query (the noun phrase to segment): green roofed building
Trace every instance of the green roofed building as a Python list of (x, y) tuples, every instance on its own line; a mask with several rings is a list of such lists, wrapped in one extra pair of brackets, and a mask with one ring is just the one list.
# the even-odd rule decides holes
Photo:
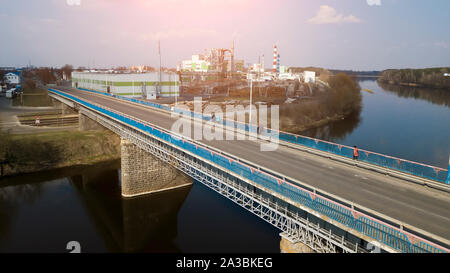
[(122, 73), (88, 72), (72, 72), (72, 87), (77, 88), (82, 88), (105, 92), (117, 95), (129, 97), (152, 99), (159, 97), (168, 97), (179, 96), (180, 84), (179, 74), (167, 72), (162, 72), (160, 81), (159, 72), (139, 73)]

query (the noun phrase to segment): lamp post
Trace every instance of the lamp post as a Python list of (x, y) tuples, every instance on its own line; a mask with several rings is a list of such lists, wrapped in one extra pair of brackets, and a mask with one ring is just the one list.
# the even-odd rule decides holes
[(253, 80), (251, 77), (250, 82), (250, 103), (249, 107), (250, 105), (249, 120), (249, 130), (251, 133), (252, 123), (252, 84)]

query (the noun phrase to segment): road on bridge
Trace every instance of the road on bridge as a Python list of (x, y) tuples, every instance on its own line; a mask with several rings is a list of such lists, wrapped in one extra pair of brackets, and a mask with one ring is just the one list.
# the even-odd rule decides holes
[[(436, 191), (392, 177), (339, 162), (281, 145), (276, 151), (260, 152), (260, 142), (247, 140), (221, 141), (204, 141), (200, 142), (241, 158), (295, 179), (304, 183), (368, 208), (448, 240), (450, 239), (450, 194)], [(170, 130), (175, 119), (171, 118), (169, 114), (102, 95), (73, 89), (66, 92), (91, 102), (96, 103)]]

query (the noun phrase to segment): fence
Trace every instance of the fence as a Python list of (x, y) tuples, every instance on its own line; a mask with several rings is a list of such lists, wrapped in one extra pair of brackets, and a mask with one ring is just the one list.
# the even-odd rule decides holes
[(147, 133), (159, 139), (172, 144), (201, 158), (217, 165), (233, 173), (260, 185), (269, 190), (277, 193), (303, 206), (313, 210), (380, 242), (392, 248), (402, 252), (408, 252), (421, 253), (425, 252), (438, 253), (450, 252), (447, 248), (441, 246), (377, 219), (348, 206), (329, 199), (316, 192), (313, 192), (285, 179), (277, 178), (262, 170), (257, 170), (239, 161), (227, 156), (213, 151), (194, 142), (185, 139), (181, 136), (177, 136), (160, 128), (157, 128), (146, 122), (138, 120), (134, 118), (82, 100), (71, 95), (63, 93), (57, 90), (49, 89), (51, 91), (110, 117)]
[[(437, 167), (385, 155), (361, 149), (359, 149), (359, 156), (358, 160), (364, 162), (376, 165), (382, 167), (402, 172), (439, 182), (450, 184), (450, 176), (447, 170)], [(308, 137), (289, 133), (281, 131), (274, 131), (267, 128), (263, 128), (263, 133), (272, 136), (277, 134), (280, 140), (294, 144), (330, 153), (348, 158), (353, 158), (353, 148), (347, 146)], [(114, 95), (98, 91), (81, 88), (78, 89), (93, 92), (118, 98), (124, 100), (168, 111), (172, 111), (170, 107), (156, 103)], [(237, 122), (226, 122), (226, 119), (218, 122), (225, 126), (232, 126), (237, 129), (249, 132), (249, 125)], [(212, 118), (208, 115), (204, 115), (201, 113), (189, 112), (175, 108), (173, 111), (199, 119), (208, 120)], [(255, 129), (253, 124), (251, 130)]]

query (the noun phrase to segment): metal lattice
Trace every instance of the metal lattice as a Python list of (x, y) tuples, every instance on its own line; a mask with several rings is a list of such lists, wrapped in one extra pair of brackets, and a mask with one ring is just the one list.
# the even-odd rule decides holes
[(306, 245), (317, 252), (323, 253), (346, 252), (368, 252), (356, 244), (348, 241), (344, 236), (339, 236), (324, 228), (290, 211), (286, 206), (278, 202), (274, 202), (253, 189), (261, 187), (257, 185), (250, 185), (238, 176), (227, 173), (197, 157), (131, 127), (122, 124), (112, 119), (103, 116), (81, 106), (80, 113), (87, 116), (144, 150), (155, 156), (159, 159), (170, 164), (181, 171), (212, 189), (218, 193), (251, 212), (255, 215), (276, 227), (282, 231), (282, 236), (293, 243), (300, 242)]

